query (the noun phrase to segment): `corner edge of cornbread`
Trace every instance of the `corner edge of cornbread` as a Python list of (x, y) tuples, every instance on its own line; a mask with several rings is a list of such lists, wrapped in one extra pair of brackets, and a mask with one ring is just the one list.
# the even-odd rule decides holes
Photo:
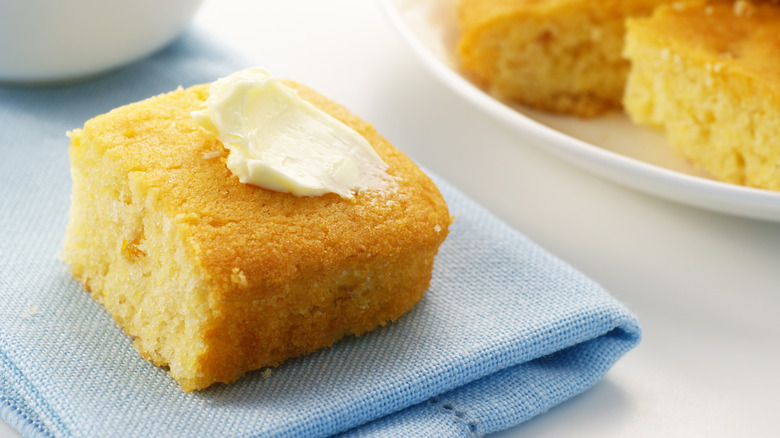
[(208, 96), (207, 84), (178, 90), (125, 106), (89, 120), (82, 129), (71, 131), (72, 204), (62, 256), (74, 274), (134, 340), (134, 345), (147, 360), (164, 367), (186, 392), (203, 389), (217, 382), (230, 383), (251, 370), (280, 364), (284, 360), (328, 346), (349, 333), (359, 335), (400, 317), (417, 303), (430, 283), (435, 255), (447, 235), (452, 218), (435, 184), (410, 160), (376, 133), (373, 127), (330, 100), (301, 85), (286, 82), (303, 97), (363, 135), (389, 166), (388, 173), (396, 179), (391, 190), (358, 192), (352, 200), (330, 194), (318, 197), (299, 197), (240, 183), (225, 166), (227, 152), (214, 136), (197, 126), (190, 116)]
[(457, 49), (462, 68), (465, 73), (499, 99), (518, 103), (541, 110), (584, 117), (592, 117), (620, 108), (624, 85), (629, 66), (622, 54), (625, 17), (649, 15), (656, 5), (672, 0), (615, 0), (594, 2), (586, 0), (458, 0), (458, 17), (460, 33)]
[(632, 64), (624, 98), (624, 106), (631, 119), (637, 124), (664, 131), (674, 151), (717, 179), (725, 182), (780, 191), (780, 149), (775, 146), (780, 113), (780, 6), (777, 2), (740, 0), (736, 1), (699, 0), (659, 8), (651, 17), (629, 21), (625, 54)]

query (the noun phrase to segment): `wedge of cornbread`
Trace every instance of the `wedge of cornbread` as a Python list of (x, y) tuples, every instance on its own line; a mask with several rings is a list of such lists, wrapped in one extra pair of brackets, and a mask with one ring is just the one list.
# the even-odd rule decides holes
[(721, 181), (780, 191), (780, 147), (777, 142), (780, 124), (780, 5), (771, 1), (723, 1), (713, 0), (682, 3), (659, 8), (651, 18), (629, 20), (625, 55), (634, 64), (626, 88), (625, 108), (633, 120), (642, 125), (663, 129), (675, 151)]
[(499, 99), (518, 103), (542, 110), (587, 117), (594, 116), (620, 107), (629, 64), (622, 56), (626, 17), (649, 15), (655, 6), (673, 0), (459, 0), (458, 15), (461, 34), (458, 49), (462, 69), (474, 80)]
[(388, 190), (358, 192), (351, 200), (332, 194), (315, 197), (300, 197), (241, 183), (225, 166), (227, 151), (217, 139), (194, 122), (191, 115), (209, 97), (207, 84), (179, 90), (116, 109), (88, 121), (83, 128), (71, 132), (72, 201), (63, 254), (73, 273), (134, 340), (135, 347), (148, 360), (165, 367), (186, 392), (205, 388), (216, 382), (232, 382), (250, 370), (276, 365), (288, 358), (328, 346), (347, 334), (359, 335), (400, 317), (418, 302), (429, 285), (436, 253), (447, 234), (451, 221), (446, 204), (432, 181), (411, 161), (376, 133), (373, 127), (305, 86), (286, 82), (304, 98), (364, 136), (388, 166), (394, 181)]

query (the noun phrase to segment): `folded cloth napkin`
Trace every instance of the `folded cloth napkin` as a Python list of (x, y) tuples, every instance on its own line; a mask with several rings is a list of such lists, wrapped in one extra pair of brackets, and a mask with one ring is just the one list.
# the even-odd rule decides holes
[(640, 330), (634, 316), (598, 285), (521, 235), (439, 178), (435, 179), (456, 219), (436, 261), (432, 286), (418, 306), (398, 321), (360, 337), (350, 337), (329, 348), (285, 362), (270, 374), (257, 371), (230, 385), (216, 385), (203, 391), (186, 395), (164, 371), (142, 359), (110, 317), (71, 276), (58, 256), (68, 215), (70, 187), (67, 130), (80, 127), (88, 118), (122, 105), (182, 86), (209, 81), (249, 65), (192, 29), (170, 47), (143, 62), (86, 82), (34, 88), (0, 86), (0, 416), (26, 436), (93, 436), (324, 436), (342, 433), (348, 436), (479, 436), (516, 425), (591, 387), (618, 359), (639, 341)]

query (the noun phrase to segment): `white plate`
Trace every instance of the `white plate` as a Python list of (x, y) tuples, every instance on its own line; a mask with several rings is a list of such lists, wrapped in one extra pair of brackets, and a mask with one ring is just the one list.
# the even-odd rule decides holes
[(515, 130), (525, 138), (575, 164), (615, 182), (664, 198), (699, 207), (740, 216), (780, 222), (780, 193), (745, 187), (714, 181), (671, 153), (662, 135), (633, 125), (625, 115), (618, 114), (587, 120), (552, 115), (509, 106), (491, 97), (462, 76), (458, 70), (455, 49), (457, 30), (455, 5), (457, 0), (381, 0), (390, 20), (424, 65), (440, 80), (478, 107)]

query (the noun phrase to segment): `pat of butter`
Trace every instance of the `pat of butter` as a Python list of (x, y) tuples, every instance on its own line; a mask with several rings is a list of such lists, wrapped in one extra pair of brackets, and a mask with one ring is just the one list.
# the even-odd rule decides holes
[(204, 109), (191, 113), (196, 122), (217, 137), (229, 151), (226, 167), (242, 182), (281, 192), (288, 192), (298, 196), (318, 196), (328, 193), (335, 193), (345, 198), (352, 198), (357, 191), (385, 188), (391, 179), (386, 172), (388, 168), (365, 138), (343, 123), (300, 97), (296, 91), (286, 86), (262, 68), (249, 68), (213, 82)]

